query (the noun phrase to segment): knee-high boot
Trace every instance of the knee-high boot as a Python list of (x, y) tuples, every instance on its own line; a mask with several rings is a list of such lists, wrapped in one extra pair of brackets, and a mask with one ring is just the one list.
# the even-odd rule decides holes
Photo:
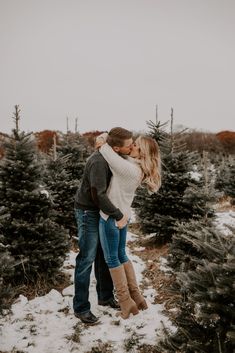
[(131, 297), (135, 302), (139, 310), (146, 310), (148, 307), (146, 302), (143, 296), (140, 292), (137, 282), (135, 273), (133, 265), (131, 261), (129, 261), (123, 264), (125, 270), (128, 286)]
[(138, 314), (139, 311), (135, 302), (131, 297), (129, 292), (126, 275), (125, 272), (123, 265), (117, 267), (109, 269), (117, 295), (118, 300), (121, 308), (121, 316), (123, 319), (127, 319), (131, 313), (134, 315)]

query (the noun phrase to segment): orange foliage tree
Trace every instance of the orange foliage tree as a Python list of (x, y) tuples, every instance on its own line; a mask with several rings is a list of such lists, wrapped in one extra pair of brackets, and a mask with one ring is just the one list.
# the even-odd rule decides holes
[(90, 146), (94, 147), (95, 138), (99, 135), (105, 131), (101, 131), (95, 130), (96, 131), (91, 131), (83, 133), (82, 135), (88, 142)]
[(58, 139), (59, 141), (58, 135), (56, 131), (48, 130), (44, 130), (40, 132), (36, 132), (35, 135), (37, 141), (37, 145), (40, 151), (45, 152), (43, 153), (48, 153), (51, 149), (54, 143), (54, 135), (56, 139), (56, 144), (58, 144)]
[(182, 142), (186, 143), (186, 148), (190, 151), (196, 151), (200, 153), (202, 155), (204, 151), (207, 151), (211, 153), (216, 153), (223, 152), (223, 147), (220, 142), (216, 137), (215, 133), (210, 133), (193, 130), (192, 131), (184, 133), (182, 136)]
[(218, 133), (217, 132), (216, 136), (219, 140), (221, 144), (222, 144), (225, 151), (226, 152), (230, 154), (235, 154), (235, 132), (233, 131), (222, 131)]

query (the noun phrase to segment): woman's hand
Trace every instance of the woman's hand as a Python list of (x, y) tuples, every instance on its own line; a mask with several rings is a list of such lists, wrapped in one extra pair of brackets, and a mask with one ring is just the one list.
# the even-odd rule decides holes
[(102, 145), (106, 143), (107, 138), (108, 134), (109, 133), (105, 132), (101, 134), (96, 137), (95, 142), (95, 149), (99, 149)]
[(116, 221), (117, 227), (120, 229), (124, 228), (127, 224), (128, 222), (128, 217), (124, 215), (122, 219), (118, 221)]

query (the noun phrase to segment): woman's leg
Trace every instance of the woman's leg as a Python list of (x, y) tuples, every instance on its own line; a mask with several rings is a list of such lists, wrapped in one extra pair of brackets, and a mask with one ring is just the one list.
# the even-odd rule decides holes
[(125, 270), (126, 278), (127, 278), (128, 286), (131, 297), (135, 302), (139, 310), (146, 310), (148, 307), (145, 299), (141, 293), (137, 282), (134, 268), (132, 263), (129, 259), (129, 261), (124, 263), (123, 265)]
[(126, 253), (126, 243), (127, 229), (127, 225), (126, 227), (120, 230), (120, 234), (119, 247), (118, 254), (120, 262), (122, 263), (124, 267), (128, 285), (129, 290), (131, 297), (135, 302), (138, 308), (139, 309), (144, 310), (148, 307), (146, 302), (144, 298), (140, 292), (137, 282), (133, 265), (131, 261), (129, 259)]
[(121, 309), (121, 316), (125, 319), (129, 317), (130, 313), (134, 314), (134, 315), (138, 313), (138, 309), (136, 304), (130, 295), (128, 287), (126, 275), (124, 267), (120, 262), (118, 257), (118, 253), (120, 238), (120, 231), (115, 224), (115, 220), (109, 216), (108, 220), (100, 219), (100, 225), (99, 229), (101, 245), (102, 246), (105, 260), (109, 268), (110, 272), (114, 285), (116, 289), (118, 299)]
[(118, 253), (118, 257), (121, 264), (125, 264), (124, 263), (129, 261), (129, 259), (126, 253), (126, 244), (127, 230), (127, 226), (125, 226), (125, 227), (119, 230), (119, 240)]
[(100, 240), (104, 255), (105, 260), (109, 268), (114, 268), (120, 266), (121, 264), (118, 257), (119, 240), (120, 238), (119, 229), (116, 227), (114, 219), (110, 217), (106, 220), (104, 220), (101, 216), (99, 224), (99, 230)]

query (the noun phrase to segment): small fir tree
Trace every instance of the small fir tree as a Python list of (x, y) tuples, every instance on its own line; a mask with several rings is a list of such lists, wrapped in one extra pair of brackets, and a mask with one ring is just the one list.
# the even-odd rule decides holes
[(231, 164), (231, 162), (229, 158), (223, 157), (217, 167), (216, 172), (215, 188), (220, 191), (224, 193), (224, 195), (229, 196), (227, 195), (226, 194), (226, 190), (229, 183), (229, 176)]
[(0, 314), (2, 314), (4, 309), (7, 309), (10, 305), (9, 299), (12, 298), (13, 294), (12, 286), (11, 285), (11, 281), (14, 275), (14, 269), (15, 263), (14, 258), (9, 254), (11, 253), (7, 250), (9, 246), (6, 245), (6, 241), (3, 235), (1, 233), (0, 236)]
[[(165, 330), (165, 338), (161, 340), (160, 344), (162, 353), (173, 353), (177, 352), (184, 353), (193, 353), (197, 352), (204, 353), (233, 353), (235, 348), (235, 326), (234, 305), (235, 289), (234, 285), (235, 275), (235, 230), (233, 229), (230, 235), (225, 235), (219, 232), (210, 225), (202, 224), (196, 221), (191, 222), (180, 226), (178, 235), (173, 237), (173, 242), (170, 250), (172, 257), (177, 256), (177, 263), (179, 270), (176, 275), (176, 284), (172, 289), (178, 298), (177, 307), (173, 321), (177, 329), (174, 333), (170, 333)], [(175, 261), (172, 265), (175, 271)]]
[(162, 158), (162, 185), (157, 194), (150, 195), (143, 189), (138, 190), (137, 195), (132, 206), (136, 208), (136, 213), (139, 218), (140, 224), (143, 232), (156, 234), (156, 241), (161, 242), (169, 241), (175, 230), (175, 224), (179, 221), (185, 221), (191, 219), (199, 219), (213, 213), (210, 209), (208, 202), (211, 198), (211, 194), (205, 191), (205, 186), (203, 176), (199, 179), (195, 179), (192, 172), (193, 166), (198, 162), (198, 156), (195, 152), (188, 153), (184, 148), (180, 141), (180, 132), (176, 136), (172, 133), (167, 135), (164, 130), (162, 132), (160, 123), (154, 125), (151, 121), (150, 128), (150, 135), (159, 142)]
[(55, 223), (54, 218), (51, 201), (46, 191), (42, 190), (42, 166), (36, 155), (35, 142), (31, 134), (27, 134), (19, 131), (19, 107), (15, 105), (15, 113), (14, 115), (16, 126), (11, 137), (5, 144), (5, 154), (0, 166), (0, 212), (3, 217), (2, 224), (6, 241), (9, 246), (9, 251), (16, 261), (20, 261), (22, 264), (16, 267), (15, 272), (14, 283), (20, 283), (29, 281), (33, 282), (42, 276), (50, 278), (59, 270), (66, 256), (68, 249), (68, 238), (64, 228)]
[(235, 162), (234, 158), (231, 162), (228, 174), (228, 182), (225, 188), (225, 192), (230, 198), (231, 196), (231, 201), (232, 205), (235, 205)]
[(66, 168), (67, 163), (69, 162), (70, 156), (61, 157), (57, 156), (55, 160), (52, 156), (47, 156), (46, 161), (46, 167), (47, 171), (44, 178), (47, 187), (50, 191), (51, 196), (53, 201), (53, 207), (56, 212), (55, 221), (60, 225), (61, 225), (69, 231), (70, 237), (76, 234), (76, 227), (74, 213), (74, 196), (76, 191), (79, 184), (79, 180), (75, 179), (73, 180), (70, 175)]
[(82, 137), (79, 133), (73, 133), (69, 132), (65, 135), (64, 135), (58, 147), (58, 152), (60, 156), (70, 156), (70, 157), (66, 164), (66, 171), (69, 173), (71, 180), (80, 180), (82, 177), (84, 171), (85, 165), (86, 160), (90, 154), (91, 154), (92, 150), (88, 143), (86, 139)]
[(86, 140), (77, 133), (76, 134), (69, 132), (61, 138), (58, 143), (54, 135), (54, 143), (50, 152), (49, 156), (44, 154), (47, 172), (45, 175), (45, 182), (50, 191), (53, 202), (53, 206), (57, 212), (56, 220), (58, 224), (62, 225), (69, 230), (70, 237), (77, 233), (74, 215), (74, 195), (80, 183), (80, 179), (83, 174), (86, 159), (91, 151), (91, 149)]
[(220, 191), (222, 191), (225, 196), (227, 196), (231, 197), (231, 203), (235, 205), (235, 159), (231, 156), (227, 157), (229, 158), (223, 158), (221, 165), (218, 167), (217, 172), (215, 184), (215, 187)]

